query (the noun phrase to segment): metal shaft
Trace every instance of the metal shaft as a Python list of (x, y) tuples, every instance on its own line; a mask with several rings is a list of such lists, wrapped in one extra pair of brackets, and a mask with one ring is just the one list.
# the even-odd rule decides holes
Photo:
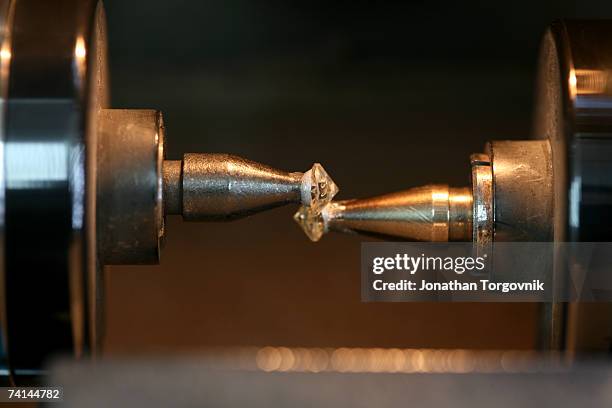
[(261, 211), (290, 203), (302, 203), (303, 172), (285, 172), (265, 165), (228, 154), (197, 154), (189, 153), (184, 155), (183, 160), (163, 162), (163, 190), (165, 214), (181, 214), (186, 221), (229, 220), (246, 216)]
[(472, 237), (472, 192), (467, 188), (450, 188), (445, 185), (430, 185), (370, 198), (341, 201), (334, 203), (326, 208), (323, 215), (326, 230), (350, 232), (398, 238), (416, 241), (470, 241)]

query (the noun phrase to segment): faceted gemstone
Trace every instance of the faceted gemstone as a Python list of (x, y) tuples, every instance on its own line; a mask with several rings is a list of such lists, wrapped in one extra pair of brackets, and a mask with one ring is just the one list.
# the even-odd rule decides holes
[(311, 207), (301, 206), (294, 216), (294, 219), (300, 226), (311, 241), (315, 242), (319, 240), (325, 232), (325, 223), (321, 212), (317, 212)]
[(315, 242), (319, 240), (325, 232), (325, 221), (322, 212), (328, 207), (332, 200), (339, 190), (337, 186), (321, 165), (319, 163), (315, 163), (312, 168), (303, 175), (302, 182), (302, 205), (294, 215), (294, 219), (301, 227), (309, 238)]
[(319, 163), (315, 163), (309, 172), (305, 173), (306, 183), (304, 187), (310, 189), (310, 198), (308, 203), (302, 203), (305, 205), (311, 207), (315, 214), (319, 214), (326, 205), (332, 200), (339, 190), (337, 186), (321, 165)]

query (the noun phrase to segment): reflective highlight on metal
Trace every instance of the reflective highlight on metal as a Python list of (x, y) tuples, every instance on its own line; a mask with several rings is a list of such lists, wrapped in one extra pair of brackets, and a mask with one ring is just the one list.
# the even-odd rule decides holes
[(470, 158), (472, 172), (473, 222), (472, 240), (478, 245), (483, 246), (491, 243), (493, 239), (494, 228), (493, 199), (493, 179), (490, 158), (487, 154), (473, 154)]
[(396, 238), (415, 241), (470, 241), (472, 237), (472, 195), (468, 188), (450, 188), (445, 185), (430, 185), (370, 198), (339, 201), (331, 204), (323, 213), (326, 231), (353, 232), (390, 238)]

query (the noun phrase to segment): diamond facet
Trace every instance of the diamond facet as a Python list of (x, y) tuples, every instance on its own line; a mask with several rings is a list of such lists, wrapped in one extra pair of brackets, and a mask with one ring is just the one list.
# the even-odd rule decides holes
[(311, 208), (314, 212), (314, 214), (319, 214), (326, 205), (332, 200), (339, 190), (337, 186), (321, 165), (319, 163), (315, 163), (311, 169), (304, 174), (302, 181), (302, 203), (303, 205)]
[(325, 223), (321, 212), (315, 212), (312, 207), (300, 206), (299, 210), (294, 215), (294, 219), (300, 226), (311, 241), (315, 242), (319, 240), (325, 232)]

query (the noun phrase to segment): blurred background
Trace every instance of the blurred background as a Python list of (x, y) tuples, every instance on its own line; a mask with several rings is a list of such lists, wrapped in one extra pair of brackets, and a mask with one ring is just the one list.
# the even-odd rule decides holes
[[(284, 1), (214, 0), (106, 0), (109, 28), (113, 107), (161, 109), (166, 117), (168, 158), (177, 159), (185, 152), (229, 152), (287, 170), (304, 171), (316, 161), (322, 163), (341, 188), (338, 198), (364, 197), (432, 182), (469, 186), (469, 154), (481, 151), (486, 140), (529, 138), (534, 77), (539, 41), (547, 25), (556, 18), (612, 18), (612, 4), (608, 1), (397, 2), (368, 0)], [(291, 219), (295, 208), (285, 208), (230, 223), (183, 223), (179, 217), (167, 219), (167, 240), (160, 267), (118, 267), (107, 270), (107, 332), (105, 349), (108, 354), (194, 353), (215, 346), (400, 347), (527, 349), (535, 346), (536, 308), (535, 304), (417, 303), (360, 303), (359, 257), (361, 237), (330, 234), (313, 245)]]

